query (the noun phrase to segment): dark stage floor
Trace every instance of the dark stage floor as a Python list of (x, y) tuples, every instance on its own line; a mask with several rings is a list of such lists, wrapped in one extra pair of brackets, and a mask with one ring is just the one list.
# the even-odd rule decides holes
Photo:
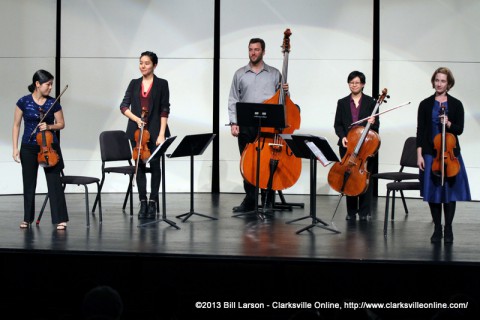
[[(433, 245), (429, 241), (433, 228), (427, 204), (418, 199), (408, 199), (409, 214), (405, 215), (401, 202), (397, 201), (395, 222), (388, 222), (388, 238), (383, 237), (385, 198), (377, 198), (369, 221), (346, 221), (343, 199), (332, 223), (331, 219), (338, 199), (334, 196), (317, 196), (316, 215), (332, 229), (314, 227), (297, 235), (298, 231), (312, 223), (308, 196), (284, 195), (289, 203), (305, 203), (305, 208), (277, 211), (263, 222), (255, 216), (232, 217), (231, 208), (241, 202), (243, 196), (238, 194), (194, 194), (195, 211), (219, 219), (213, 220), (193, 214), (185, 223), (175, 217), (190, 210), (190, 194), (166, 194), (166, 216), (181, 228), (176, 230), (164, 221), (141, 227), (138, 219), (122, 212), (123, 194), (103, 194), (103, 224), (99, 223), (98, 211), (91, 219), (91, 226), (86, 229), (85, 206), (83, 194), (67, 194), (70, 220), (67, 231), (56, 231), (50, 220), (49, 209), (39, 225), (23, 231), (18, 228), (23, 216), (23, 196), (0, 196), (2, 279), (8, 298), (3, 300), (3, 310), (20, 307), (26, 319), (80, 319), (80, 307), (84, 294), (95, 285), (110, 285), (120, 292), (124, 303), (123, 319), (193, 319), (201, 316), (223, 319), (289, 319), (300, 311), (314, 310), (321, 316), (316, 319), (430, 319), (437, 314), (446, 314), (447, 310), (439, 311), (438, 303), (469, 302), (468, 308), (448, 310), (449, 316), (475, 313), (478, 308), (479, 294), (480, 250), (478, 238), (480, 202), (458, 202), (454, 228), (455, 242), (451, 245)], [(397, 303), (394, 308), (364, 305), (355, 311), (346, 301), (362, 303)], [(398, 303), (417, 303), (416, 307), (408, 309)], [(43, 196), (37, 196), (37, 208), (41, 207)], [(303, 217), (309, 218), (291, 223), (286, 222)], [(134, 212), (139, 211), (136, 198)], [(244, 306), (240, 303), (258, 303)], [(418, 303), (430, 303), (422, 307)]]

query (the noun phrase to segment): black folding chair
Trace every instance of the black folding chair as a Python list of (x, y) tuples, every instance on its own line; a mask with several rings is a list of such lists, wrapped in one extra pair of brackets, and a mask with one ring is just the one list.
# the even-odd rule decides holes
[[(119, 130), (114, 130), (110, 131), (105, 131), (100, 134), (99, 138), (102, 163), (101, 173), (102, 171), (102, 177), (100, 185), (100, 193), (103, 188), (105, 180), (106, 173), (117, 173), (127, 175), (129, 176), (129, 183), (123, 204), (122, 210), (125, 212), (126, 205), (129, 198), (130, 198), (130, 215), (133, 216), (133, 197), (132, 182), (135, 171), (135, 167), (132, 163), (132, 153), (129, 139), (127, 137), (125, 131)], [(108, 163), (115, 162), (117, 163), (122, 161), (127, 165), (117, 166), (107, 166)], [(95, 210), (99, 196), (98, 196), (94, 203), (93, 210)], [(145, 171), (150, 172), (150, 168), (148, 166)], [(157, 212), (159, 212), (158, 200), (157, 202)]]
[[(102, 224), (102, 215), (101, 198), (100, 191), (101, 189), (99, 183), (100, 179), (95, 177), (83, 176), (78, 176), (64, 175), (63, 169), (61, 172), (61, 181), (65, 190), (67, 184), (75, 185), (79, 185), (77, 186), (83, 185), (85, 194), (86, 216), (86, 224), (88, 228), (90, 226), (89, 211), (89, 198), (88, 185), (95, 183), (97, 186), (97, 194), (96, 199), (98, 199), (99, 209), (99, 220)], [(47, 194), (36, 222), (38, 226), (43, 215), (44, 210), (49, 199), (48, 193)], [(92, 215), (94, 212), (92, 209)]]

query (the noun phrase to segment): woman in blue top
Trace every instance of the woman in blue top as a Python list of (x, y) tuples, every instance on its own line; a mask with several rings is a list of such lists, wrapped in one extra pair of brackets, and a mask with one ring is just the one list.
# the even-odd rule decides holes
[[(462, 134), (464, 129), (464, 110), (462, 102), (447, 93), (453, 87), (455, 82), (452, 72), (448, 68), (440, 67), (433, 74), (431, 80), (435, 93), (421, 102), (418, 109), (417, 128), (417, 161), (420, 171), (421, 188), (420, 193), (424, 200), (428, 202), (435, 227), (431, 242), (440, 242), (442, 238), (442, 226), (441, 222), (442, 210), (442, 203), (445, 219), (444, 236), (444, 243), (448, 244), (453, 242), (452, 224), (456, 207), (456, 201), (470, 201), (471, 197), (467, 175), (461, 154), (458, 136)], [(460, 164), (460, 171), (455, 177), (446, 178), (443, 187), (440, 178), (432, 173), (432, 164), (436, 153), (433, 142), (436, 135), (442, 132), (443, 123), (447, 132), (454, 135), (456, 142), (456, 147), (453, 151)], [(445, 115), (440, 115), (440, 104), (446, 106)]]
[[(53, 83), (53, 75), (44, 70), (38, 70), (33, 76), (32, 84), (27, 87), (31, 93), (19, 99), (16, 105), (12, 132), (13, 150), (13, 159), (22, 165), (23, 188), (24, 194), (24, 219), (19, 228), (29, 228), (34, 219), (35, 207), (35, 196), (39, 163), (37, 159), (40, 147), (37, 143), (36, 133), (47, 130), (54, 131), (63, 129), (65, 125), (62, 109), (59, 103), (53, 104), (55, 99), (49, 96)], [(56, 225), (56, 230), (65, 230), (68, 222), (68, 215), (63, 187), (61, 181), (61, 171), (64, 165), (57, 136), (53, 134), (52, 148), (59, 154), (59, 162), (54, 166), (44, 168), (47, 183), (52, 219), (52, 223)], [(24, 122), (24, 129), (19, 152), (18, 142), (22, 118)], [(47, 115), (40, 124), (41, 113)]]

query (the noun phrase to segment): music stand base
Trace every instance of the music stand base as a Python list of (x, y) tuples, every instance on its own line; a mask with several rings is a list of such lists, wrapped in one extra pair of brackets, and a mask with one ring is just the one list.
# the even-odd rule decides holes
[(275, 202), (274, 204), (274, 208), (278, 208), (280, 210), (287, 210), (292, 211), (292, 207), (295, 207), (304, 208), (304, 203), (290, 203), (286, 201), (282, 191), (280, 190), (279, 189), (278, 194), (279, 196), (281, 201), (279, 202)]
[(287, 221), (286, 224), (288, 224), (299, 221), (310, 218), (315, 219), (316, 219), (316, 218), (310, 215), (306, 216), (292, 220)]
[(183, 222), (187, 221), (192, 215), (196, 215), (207, 218), (214, 220), (218, 220), (218, 218), (217, 218), (203, 214), (192, 211), (176, 216), (176, 218), (180, 218), (179, 219), (185, 216), (187, 216), (181, 221)]
[(272, 210), (270, 209), (265, 211), (265, 212), (261, 209), (260, 208), (255, 210), (243, 212), (236, 214), (232, 215), (232, 217), (237, 217), (255, 214), (258, 218), (262, 220), (262, 221), (265, 220), (265, 215), (270, 216), (268, 217), (273, 217)]
[(314, 227), (318, 227), (324, 229), (338, 234), (341, 233), (340, 231), (330, 228), (327, 223), (326, 223), (320, 219), (316, 218), (312, 218), (312, 224), (301, 229), (296, 232), (296, 234), (299, 234), (304, 231), (309, 230)]
[(142, 227), (153, 224), (164, 222), (168, 223), (171, 226), (177, 229), (178, 230), (181, 228), (177, 226), (176, 223), (164, 217), (162, 217), (162, 218), (140, 224), (136, 227)]

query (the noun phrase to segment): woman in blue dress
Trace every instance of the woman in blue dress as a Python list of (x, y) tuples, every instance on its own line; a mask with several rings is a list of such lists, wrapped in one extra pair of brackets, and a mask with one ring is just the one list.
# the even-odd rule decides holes
[[(464, 129), (464, 109), (461, 101), (448, 94), (449, 90), (453, 87), (455, 82), (452, 72), (448, 68), (440, 67), (433, 74), (431, 80), (435, 93), (421, 102), (418, 109), (417, 126), (417, 161), (420, 171), (421, 188), (420, 193), (424, 201), (428, 201), (434, 225), (434, 231), (431, 237), (431, 242), (435, 243), (440, 242), (443, 236), (444, 243), (448, 244), (453, 242), (452, 222), (454, 218), (457, 201), (470, 201), (471, 197), (467, 175), (462, 157), (458, 136), (462, 134)], [(441, 177), (432, 173), (432, 166), (436, 153), (433, 142), (436, 135), (442, 132), (443, 123), (447, 133), (451, 133), (455, 137), (456, 145), (453, 151), (460, 164), (460, 171), (456, 176), (449, 178), (445, 177), (443, 187)], [(444, 220), (445, 226), (442, 234), (442, 205), (443, 203)], [(441, 105), (445, 105), (445, 115), (440, 114)]]
[[(24, 218), (20, 225), (22, 229), (29, 228), (34, 219), (35, 207), (35, 196), (39, 163), (37, 158), (40, 148), (36, 139), (36, 133), (47, 130), (54, 131), (63, 129), (65, 125), (62, 108), (59, 103), (54, 104), (55, 100), (50, 94), (53, 84), (54, 75), (44, 70), (38, 70), (34, 75), (32, 81), (28, 88), (31, 94), (27, 94), (19, 99), (15, 108), (12, 134), (13, 150), (13, 159), (17, 162), (21, 162), (22, 169), (24, 200)], [(58, 231), (67, 229), (68, 215), (63, 187), (61, 181), (61, 171), (64, 167), (58, 138), (54, 133), (52, 147), (60, 157), (56, 165), (44, 168), (50, 202), (52, 221)], [(24, 131), (21, 140), (21, 147), (19, 151), (18, 144), (22, 119), (24, 123)], [(40, 124), (42, 118), (41, 113), (47, 114)]]

